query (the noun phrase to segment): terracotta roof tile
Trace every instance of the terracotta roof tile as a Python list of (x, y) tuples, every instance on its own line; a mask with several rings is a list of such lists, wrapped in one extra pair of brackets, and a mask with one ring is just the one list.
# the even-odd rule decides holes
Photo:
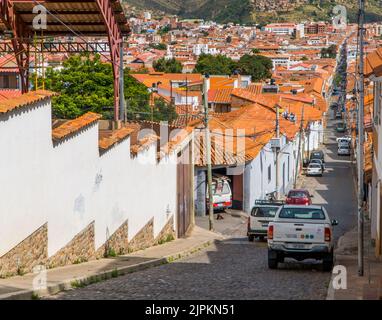
[(209, 102), (217, 103), (222, 104), (230, 104), (231, 102), (231, 93), (233, 92), (233, 88), (229, 88), (227, 89), (222, 89), (210, 90), (211, 94), (212, 93), (210, 97), (209, 95)]
[(150, 146), (155, 143), (161, 139), (156, 135), (150, 134), (139, 140), (136, 144), (131, 146), (130, 150), (133, 155), (137, 155), (138, 153), (143, 151), (149, 149)]
[(64, 138), (92, 124), (102, 118), (102, 116), (101, 115), (96, 113), (89, 112), (73, 120), (70, 120), (52, 130), (52, 135), (54, 140), (59, 140)]
[(134, 130), (133, 128), (125, 127), (122, 128), (117, 130), (102, 133), (104, 135), (100, 134), (101, 138), (99, 141), (99, 148), (103, 151), (105, 151), (109, 149), (115, 145), (129, 136)]
[(4, 100), (13, 99), (21, 96), (22, 94), (21, 90), (15, 89), (1, 89), (0, 92), (0, 100)]
[(32, 91), (14, 98), (1, 101), (0, 102), (0, 114), (4, 114), (11, 111), (24, 107), (51, 97), (55, 95), (56, 94), (50, 91), (39, 90), (37, 91)]
[(378, 77), (382, 76), (382, 48), (378, 48), (377, 50), (370, 54), (366, 56), (365, 71), (365, 76), (369, 76), (373, 74), (377, 77)]

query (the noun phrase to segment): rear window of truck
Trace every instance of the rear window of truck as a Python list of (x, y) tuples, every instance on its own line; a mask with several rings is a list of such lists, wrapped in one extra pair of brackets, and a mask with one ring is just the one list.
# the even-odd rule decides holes
[(320, 209), (298, 208), (284, 208), (280, 211), (279, 218), (292, 219), (298, 219), (317, 220), (325, 220), (325, 216), (324, 212)]
[(288, 195), (289, 198), (300, 198), (309, 197), (309, 194), (307, 192), (303, 191), (290, 191)]
[(257, 217), (263, 217), (274, 218), (278, 210), (278, 208), (276, 207), (254, 207), (252, 211), (252, 216)]

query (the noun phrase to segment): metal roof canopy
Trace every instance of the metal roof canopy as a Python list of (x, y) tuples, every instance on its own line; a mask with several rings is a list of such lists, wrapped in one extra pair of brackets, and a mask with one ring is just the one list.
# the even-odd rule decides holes
[(34, 30), (33, 25), (33, 19), (37, 16), (33, 12), (33, 8), (40, 4), (47, 9), (47, 29), (43, 30), (44, 35), (51, 36), (76, 36), (80, 37), (97, 36), (107, 36), (109, 42), (110, 54), (112, 62), (114, 79), (114, 114), (115, 120), (119, 120), (119, 105), (120, 93), (119, 80), (123, 37), (130, 35), (130, 29), (125, 15), (123, 9), (119, 0), (43, 0), (0, 0), (0, 19), (1, 23), (0, 28), (3, 32), (7, 30), (12, 32), (12, 43), (21, 76), (22, 91), (27, 92), (29, 88), (29, 49), (31, 41), (35, 31), (39, 33), (42, 30)]

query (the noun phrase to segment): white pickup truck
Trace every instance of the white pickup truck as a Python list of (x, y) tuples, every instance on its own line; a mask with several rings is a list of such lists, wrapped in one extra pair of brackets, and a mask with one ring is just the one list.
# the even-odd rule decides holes
[(288, 205), (283, 205), (278, 210), (273, 221), (269, 223), (268, 230), (268, 265), (270, 269), (276, 269), (279, 263), (283, 263), (286, 257), (293, 258), (299, 261), (307, 259), (323, 260), (323, 271), (331, 271), (334, 263), (334, 257), (333, 253), (334, 245), (332, 226), (338, 225), (337, 220), (330, 220), (327, 212), (324, 207), (312, 205), (308, 206)]

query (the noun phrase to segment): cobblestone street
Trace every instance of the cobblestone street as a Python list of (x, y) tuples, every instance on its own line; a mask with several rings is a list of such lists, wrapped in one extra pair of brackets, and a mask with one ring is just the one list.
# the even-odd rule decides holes
[(288, 263), (282, 265), (279, 270), (267, 270), (267, 254), (266, 243), (250, 243), (244, 238), (223, 241), (192, 257), (178, 262), (119, 277), (102, 283), (98, 283), (81, 289), (65, 292), (51, 298), (67, 299), (197, 299), (325, 299), (330, 275), (321, 271), (319, 265)]
[[(224, 214), (225, 219), (215, 221), (216, 230), (226, 236), (227, 240), (221, 241), (190, 257), (173, 263), (122, 276), (111, 280), (90, 285), (84, 288), (68, 291), (52, 297), (51, 299), (187, 299), (307, 299), (326, 299), (331, 274), (322, 271), (320, 262), (308, 261), (301, 263), (286, 259), (285, 263), (280, 265), (278, 270), (269, 270), (267, 264), (267, 243), (258, 241), (251, 243), (246, 239), (246, 215)], [(338, 158), (336, 151), (336, 136), (332, 129), (335, 121), (330, 121), (327, 129), (331, 131), (328, 136), (325, 150), (327, 171), (322, 178), (303, 177), (300, 182), (301, 186), (308, 189), (314, 195), (313, 202), (325, 206), (332, 217), (338, 219), (341, 225), (335, 230), (336, 241), (342, 235), (354, 227), (356, 223), (356, 216), (353, 178), (349, 158)], [(208, 219), (196, 219), (199, 226), (208, 228)]]

